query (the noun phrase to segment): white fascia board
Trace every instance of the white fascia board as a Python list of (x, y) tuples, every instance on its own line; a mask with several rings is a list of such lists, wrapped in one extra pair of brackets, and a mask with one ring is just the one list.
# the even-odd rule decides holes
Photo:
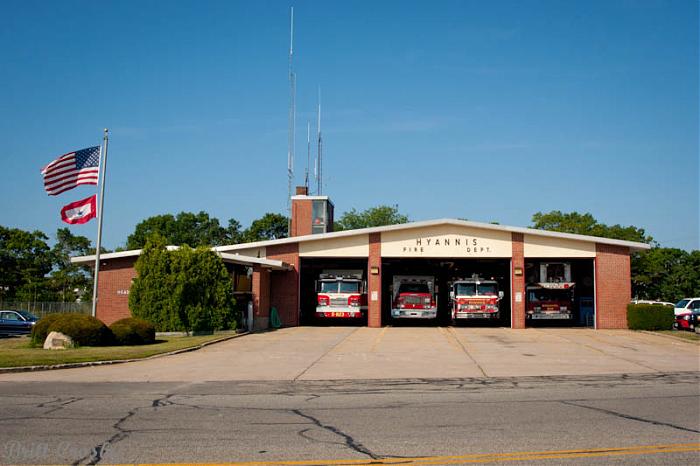
[(299, 236), (295, 237), (215, 247), (216, 251), (233, 251), (240, 249), (269, 246), (309, 241), (316, 241), (331, 238), (339, 238), (357, 235), (361, 235), (416, 228), (422, 228), (441, 225), (454, 225), (481, 229), (511, 232), (539, 236), (568, 239), (572, 240), (628, 247), (632, 250), (649, 250), (651, 246), (644, 243), (590, 236), (519, 227), (508, 226), (477, 222), (452, 219), (439, 219), (433, 220), (413, 222), (409, 223), (336, 232)]
[[(226, 262), (236, 263), (244, 265), (259, 265), (276, 270), (287, 270), (292, 269), (290, 265), (282, 261), (267, 259), (263, 259), (240, 255), (233, 253), (223, 253), (213, 248), (211, 249)], [(138, 257), (142, 253), (142, 249), (132, 250), (101, 254), (99, 260), (106, 260), (130, 257)], [(87, 255), (89, 256), (70, 257), (71, 263), (81, 264), (86, 263), (95, 263), (96, 255)], [(179, 246), (166, 246), (167, 250), (172, 251), (179, 249)]]
[(216, 252), (224, 261), (224, 262), (235, 263), (243, 265), (258, 265), (275, 270), (291, 270), (291, 265), (279, 260), (275, 260), (258, 258), (236, 254)]

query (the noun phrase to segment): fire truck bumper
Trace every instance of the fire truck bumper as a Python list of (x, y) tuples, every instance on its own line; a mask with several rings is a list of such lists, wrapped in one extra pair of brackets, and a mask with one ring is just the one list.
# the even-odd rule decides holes
[(499, 313), (497, 312), (490, 313), (468, 312), (457, 312), (454, 316), (455, 319), (499, 319)]
[(351, 307), (342, 307), (324, 306), (322, 307), (317, 307), (315, 313), (316, 317), (321, 318), (363, 318), (363, 308)]
[(437, 316), (437, 308), (431, 308), (429, 309), (391, 309), (391, 316), (394, 318), (403, 318), (426, 319), (435, 319)]
[(527, 319), (551, 319), (568, 320), (572, 318), (572, 313), (561, 313), (557, 312), (555, 313), (540, 313), (526, 314)]

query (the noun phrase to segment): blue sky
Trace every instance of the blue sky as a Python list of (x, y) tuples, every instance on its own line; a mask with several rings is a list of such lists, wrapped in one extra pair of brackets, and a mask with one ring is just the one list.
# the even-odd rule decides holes
[[(330, 194), (338, 212), (394, 203), (413, 220), (451, 217), (527, 227), (534, 212), (553, 210), (591, 212), (600, 222), (642, 226), (664, 246), (698, 248), (698, 3), (694, 0), (646, 1), (569, 1), (295, 2), (297, 107), (296, 184), (301, 184), (306, 163), (306, 122), (315, 118), (317, 87), (322, 86), (325, 169), (324, 194)], [(104, 246), (119, 247), (139, 221), (151, 215), (204, 210), (224, 222), (233, 216), (245, 226), (265, 213), (286, 210), (289, 2), (179, 1), (4, 1), (0, 3), (0, 144), (0, 225), (53, 233), (61, 226), (60, 206), (95, 193), (94, 187), (80, 187), (53, 198), (44, 193), (39, 169), (59, 154), (101, 143), (102, 127), (111, 130), (104, 226)], [(95, 221), (71, 230), (95, 239)]]

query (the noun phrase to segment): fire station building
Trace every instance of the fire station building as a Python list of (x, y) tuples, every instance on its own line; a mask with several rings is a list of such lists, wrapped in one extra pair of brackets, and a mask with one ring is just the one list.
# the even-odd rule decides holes
[[(465, 277), (480, 277), (496, 282), (501, 296), (499, 317), (487, 324), (521, 329), (527, 326), (552, 325), (550, 321), (531, 318), (529, 284), (536, 281), (543, 264), (566, 264), (572, 288), (572, 316), (564, 325), (612, 329), (627, 328), (626, 307), (631, 298), (630, 253), (650, 248), (647, 244), (587, 236), (451, 219), (441, 219), (337, 232), (333, 232), (333, 205), (327, 196), (310, 196), (305, 188), (297, 188), (297, 194), (293, 196), (290, 234), (289, 238), (215, 247), (231, 274), (232, 284), (239, 303), (252, 302), (253, 328), (262, 329), (269, 327), (271, 309), (275, 309), (283, 326), (313, 325), (319, 322), (316, 316), (319, 277), (327, 270), (356, 270), (361, 274), (366, 303), (366, 316), (358, 324), (376, 327), (393, 324), (392, 303), (396, 293), (392, 280), (396, 276), (434, 276), (434, 294), (439, 324), (449, 322), (451, 300), (450, 283)], [(98, 288), (97, 317), (107, 324), (129, 316), (128, 295), (140, 250), (101, 254)], [(94, 263), (94, 255), (72, 258), (73, 263)]]

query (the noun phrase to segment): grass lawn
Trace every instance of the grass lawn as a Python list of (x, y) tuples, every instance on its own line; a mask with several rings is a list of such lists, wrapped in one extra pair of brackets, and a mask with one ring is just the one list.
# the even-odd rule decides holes
[(689, 341), (700, 342), (700, 335), (694, 332), (677, 330), (660, 330), (655, 332), (660, 334), (672, 336), (677, 338)]
[(92, 347), (58, 350), (45, 350), (41, 348), (31, 348), (29, 337), (20, 337), (0, 338), (0, 367), (12, 367), (61, 364), (68, 363), (144, 358), (154, 355), (197, 346), (203, 343), (231, 335), (235, 332), (224, 332), (212, 335), (194, 336), (175, 336), (159, 337), (156, 343), (148, 345), (134, 346)]

